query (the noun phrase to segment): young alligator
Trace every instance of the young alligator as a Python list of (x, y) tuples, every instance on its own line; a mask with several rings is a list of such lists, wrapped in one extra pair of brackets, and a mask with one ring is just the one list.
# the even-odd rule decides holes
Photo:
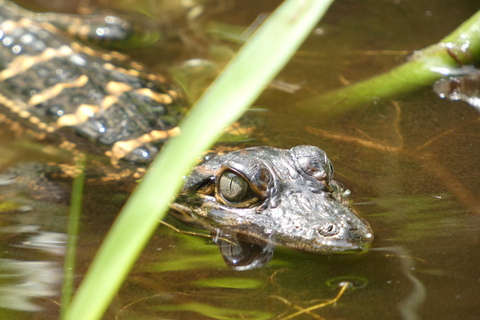
[[(82, 19), (68, 15), (48, 15), (31, 13), (9, 2), (0, 2), (0, 102), (3, 113), (49, 136), (55, 135), (63, 139), (76, 138), (75, 142), (101, 150), (115, 162), (149, 162), (157, 151), (158, 144), (177, 132), (177, 125), (182, 113), (180, 96), (162, 77), (145, 73), (140, 65), (130, 61), (120, 54), (97, 51), (71, 38), (57, 27), (72, 19), (71, 28), (86, 34), (95, 30), (103, 30), (102, 34), (118, 32), (117, 17), (107, 16), (101, 20), (105, 25), (75, 27)], [(346, 193), (333, 179), (333, 168), (324, 151), (312, 146), (298, 146), (288, 150), (266, 147), (255, 147), (206, 158), (193, 170), (172, 207), (174, 216), (185, 222), (222, 234), (233, 235), (250, 242), (284, 246), (308, 252), (327, 253), (366, 248), (374, 240), (369, 224), (358, 217), (345, 198)]]

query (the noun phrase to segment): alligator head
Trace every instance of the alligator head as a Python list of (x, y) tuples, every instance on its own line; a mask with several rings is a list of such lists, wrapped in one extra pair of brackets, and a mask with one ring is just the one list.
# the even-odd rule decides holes
[(184, 222), (218, 233), (240, 236), (248, 242), (272, 244), (314, 253), (333, 253), (367, 248), (373, 240), (373, 234), (369, 224), (357, 216), (356, 212), (348, 204), (346, 197), (348, 190), (344, 190), (336, 181), (332, 180), (334, 170), (324, 151), (314, 146), (298, 146), (288, 150), (269, 147), (253, 147), (211, 157), (195, 167), (189, 176), (185, 178), (184, 187), (171, 207), (176, 211), (172, 214)]

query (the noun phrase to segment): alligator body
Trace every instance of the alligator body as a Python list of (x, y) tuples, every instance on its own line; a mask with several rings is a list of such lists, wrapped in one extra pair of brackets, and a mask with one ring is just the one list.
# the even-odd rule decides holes
[[(171, 88), (163, 77), (145, 73), (141, 64), (130, 62), (125, 55), (94, 50), (71, 37), (48, 22), (43, 22), (45, 16), (27, 12), (9, 2), (4, 2), (0, 8), (0, 80), (2, 84), (0, 88), (0, 103), (6, 108), (5, 112), (12, 114), (37, 130), (50, 134), (65, 135), (72, 130), (62, 130), (62, 128), (73, 127), (75, 132), (89, 140), (99, 149), (115, 160), (123, 159), (136, 162), (149, 162), (158, 150), (154, 144), (169, 138), (173, 134), (177, 133), (177, 126), (181, 116), (180, 100), (176, 91)], [(111, 23), (106, 19), (105, 26), (90, 26), (86, 29), (104, 29), (108, 27), (112, 29), (116, 21), (113, 17)], [(82, 22), (72, 18), (72, 24)]]

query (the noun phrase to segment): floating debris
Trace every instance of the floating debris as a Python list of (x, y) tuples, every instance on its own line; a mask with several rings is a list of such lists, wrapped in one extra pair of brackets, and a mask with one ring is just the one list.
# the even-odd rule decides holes
[(433, 88), (434, 92), (441, 98), (456, 101), (460, 100), (465, 102), (476, 108), (480, 111), (480, 70), (471, 68), (466, 69), (462, 68), (460, 73), (454, 69), (447, 73), (452, 76), (438, 80), (434, 83)]

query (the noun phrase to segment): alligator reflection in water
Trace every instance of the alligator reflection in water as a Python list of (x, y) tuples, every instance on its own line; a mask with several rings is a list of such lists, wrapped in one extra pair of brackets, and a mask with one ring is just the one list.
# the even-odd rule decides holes
[(265, 242), (257, 239), (249, 238), (242, 240), (242, 237), (238, 235), (232, 235), (228, 234), (218, 229), (214, 234), (215, 236), (213, 240), (218, 246), (223, 259), (226, 265), (231, 269), (240, 271), (253, 269), (266, 265), (273, 257), (275, 246), (272, 242)]
[(228, 237), (231, 241), (217, 241), (227, 264), (236, 266), (242, 270), (260, 266), (268, 262), (272, 256), (274, 246), (278, 245), (307, 252), (327, 254), (367, 248), (373, 240), (373, 234), (368, 223), (359, 218), (349, 206), (346, 197), (348, 193), (333, 178), (333, 166), (323, 150), (312, 146), (298, 146), (288, 150), (269, 147), (254, 147), (208, 158), (196, 167), (186, 179), (183, 189), (172, 206), (174, 216), (187, 223), (210, 231)]

